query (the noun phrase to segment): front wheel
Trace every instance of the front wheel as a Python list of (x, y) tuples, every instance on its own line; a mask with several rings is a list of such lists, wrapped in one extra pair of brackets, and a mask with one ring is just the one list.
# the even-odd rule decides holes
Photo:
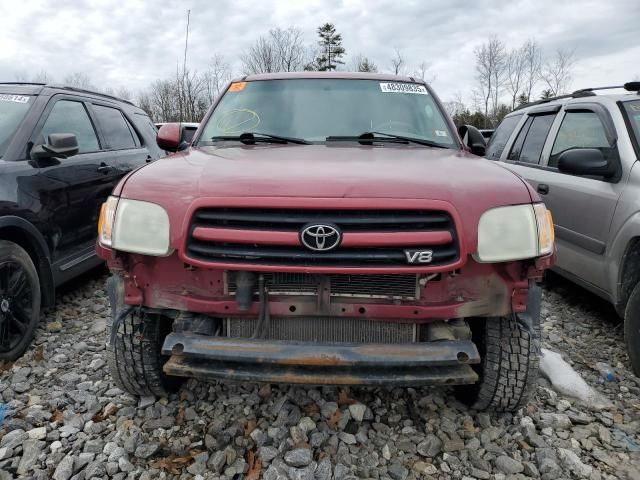
[(526, 404), (535, 386), (538, 375), (540, 350), (539, 346), (540, 332), (540, 314), (541, 288), (532, 282), (530, 286), (527, 314), (528, 322), (519, 322), (513, 317), (498, 317), (474, 320), (472, 327), (473, 340), (477, 347), (481, 356), (481, 364), (473, 366), (480, 378), (477, 384), (459, 387), (456, 392), (459, 399), (475, 410), (491, 410), (501, 412), (514, 412)]
[(640, 282), (634, 288), (630, 296), (625, 310), (624, 319), (624, 335), (627, 348), (633, 371), (636, 376), (640, 377)]
[(31, 343), (39, 321), (40, 313), (41, 296), (39, 279), (37, 271), (31, 258), (23, 248), (13, 242), (5, 241), (0, 241), (0, 360), (13, 361), (20, 357)]
[(170, 320), (160, 315), (146, 313), (133, 308), (128, 308), (122, 301), (122, 281), (116, 277), (110, 277), (108, 285), (108, 289), (112, 310), (112, 316), (107, 322), (106, 334), (107, 346), (107, 360), (110, 373), (118, 387), (133, 395), (140, 396), (154, 396), (163, 397), (179, 386), (179, 380), (166, 376), (162, 369), (167, 358), (160, 353), (164, 339), (170, 327)]

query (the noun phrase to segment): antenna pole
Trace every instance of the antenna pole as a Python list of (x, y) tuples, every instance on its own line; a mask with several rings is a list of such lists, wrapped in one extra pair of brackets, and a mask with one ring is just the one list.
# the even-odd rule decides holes
[(188, 9), (187, 14), (187, 23), (186, 30), (185, 43), (183, 63), (183, 69), (181, 91), (182, 89), (181, 96), (182, 98), (180, 104), (180, 124), (183, 120), (183, 106), (186, 102), (185, 82), (186, 74), (187, 55), (188, 45), (189, 30), (190, 20), (190, 9)]

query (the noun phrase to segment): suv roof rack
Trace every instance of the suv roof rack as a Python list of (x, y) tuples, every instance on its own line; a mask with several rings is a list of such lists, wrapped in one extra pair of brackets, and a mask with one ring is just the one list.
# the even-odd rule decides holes
[(621, 85), (598, 87), (592, 87), (580, 89), (568, 94), (556, 96), (528, 103), (515, 108), (514, 111), (533, 106), (557, 100), (569, 98), (577, 98), (597, 95), (593, 91), (599, 90), (622, 89), (640, 94), (640, 81), (632, 81)]
[(135, 106), (134, 102), (108, 94), (95, 91), (61, 84), (52, 84), (37, 82), (30, 82), (10, 81), (8, 82), (0, 82), (0, 85), (28, 85), (48, 87), (68, 90), (78, 92), (101, 96), (129, 104)]
[(557, 100), (569, 98), (575, 98), (593, 96), (597, 95), (590, 90), (592, 89), (583, 89), (581, 90), (577, 90), (570, 94), (555, 96), (521, 105), (514, 109), (514, 111), (533, 106), (546, 103)]
[(38, 82), (14, 81), (2, 81), (4, 82), (0, 82), (0, 85), (29, 85), (44, 86), (47, 84)]

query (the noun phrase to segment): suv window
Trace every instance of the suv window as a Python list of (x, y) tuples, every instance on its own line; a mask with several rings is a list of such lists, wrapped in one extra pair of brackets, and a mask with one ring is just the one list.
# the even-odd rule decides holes
[(520, 120), (523, 114), (505, 117), (493, 134), (487, 146), (485, 157), (494, 160), (499, 160), (510, 136)]
[(577, 112), (567, 112), (558, 131), (547, 166), (553, 167), (557, 166), (559, 155), (565, 151), (574, 148), (596, 148), (601, 150), (606, 158), (611, 158), (611, 156), (616, 154), (616, 148), (609, 145), (603, 125), (596, 113), (588, 111), (581, 111)]
[(136, 148), (136, 143), (128, 123), (122, 113), (118, 109), (94, 104), (93, 108), (104, 136), (106, 144), (105, 148), (111, 150), (116, 150)]
[(77, 138), (80, 153), (93, 152), (100, 150), (97, 137), (91, 121), (83, 103), (78, 101), (66, 100), (59, 100), (54, 105), (50, 112), (48, 117), (44, 124), (40, 133), (43, 141), (51, 134), (60, 133), (68, 133), (75, 134)]
[(545, 115), (538, 115), (529, 117), (519, 133), (509, 154), (508, 159), (520, 162), (539, 164), (542, 151), (549, 131), (555, 119), (556, 114), (549, 114)]
[(30, 102), (31, 96), (7, 94), (0, 94), (0, 159), (4, 154), (6, 149), (14, 133), (17, 129), (33, 102)]

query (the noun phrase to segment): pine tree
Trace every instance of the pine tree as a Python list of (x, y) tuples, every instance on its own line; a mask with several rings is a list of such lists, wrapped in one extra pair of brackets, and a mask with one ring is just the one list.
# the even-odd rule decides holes
[(553, 92), (551, 89), (547, 89), (542, 91), (540, 99), (543, 100), (549, 99), (550, 98), (554, 96)]
[(526, 104), (529, 103), (529, 100), (526, 94), (524, 92), (517, 96), (517, 106), (521, 106)]
[(361, 72), (377, 72), (378, 70), (376, 65), (366, 57), (365, 57), (359, 62), (358, 67), (358, 71)]
[(334, 25), (330, 23), (326, 23), (318, 28), (318, 34), (320, 38), (319, 43), (321, 50), (320, 54), (315, 60), (312, 65), (307, 66), (307, 69), (323, 71), (328, 71), (335, 70), (338, 64), (345, 64), (341, 59), (346, 50), (342, 47), (342, 39), (341, 34), (337, 33)]

